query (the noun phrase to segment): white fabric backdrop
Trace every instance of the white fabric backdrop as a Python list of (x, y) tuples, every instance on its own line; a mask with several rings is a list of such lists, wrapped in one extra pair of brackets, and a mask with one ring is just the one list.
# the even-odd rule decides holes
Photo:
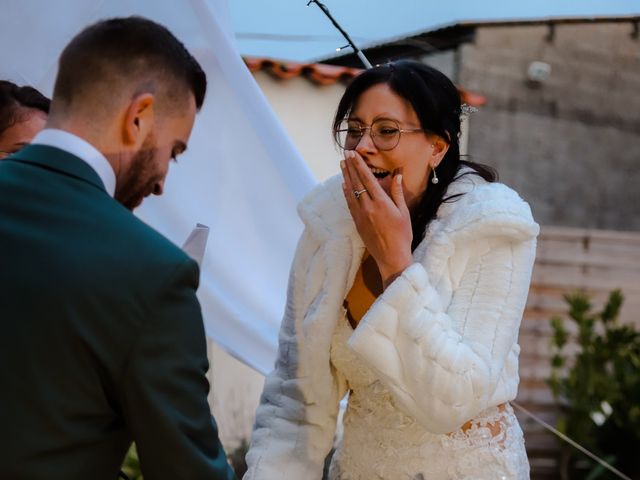
[(207, 334), (231, 354), (264, 374), (272, 368), (277, 346), (277, 334), (284, 306), (288, 271), (301, 227), (294, 206), (315, 184), (315, 180), (271, 110), (235, 48), (227, 0), (154, 1), (146, 0), (3, 0), (0, 28), (0, 78), (35, 86), (47, 95), (51, 94), (59, 54), (67, 42), (84, 27), (102, 18), (139, 14), (164, 24), (194, 53), (207, 73), (209, 86), (205, 104), (197, 119), (187, 152), (170, 170), (163, 197), (149, 197), (136, 214), (178, 244), (182, 243), (198, 221), (211, 227), (198, 294), (203, 308)]

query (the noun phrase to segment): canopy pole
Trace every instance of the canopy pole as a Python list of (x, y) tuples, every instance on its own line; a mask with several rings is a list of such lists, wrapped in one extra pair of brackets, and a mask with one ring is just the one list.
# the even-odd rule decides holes
[(349, 46), (352, 48), (367, 70), (373, 67), (364, 54), (355, 44), (349, 36), (347, 32), (340, 26), (338, 22), (334, 19), (329, 10), (323, 3), (318, 0), (309, 0), (307, 6), (313, 3), (317, 5), (329, 19), (332, 23), (339, 31), (347, 41)]

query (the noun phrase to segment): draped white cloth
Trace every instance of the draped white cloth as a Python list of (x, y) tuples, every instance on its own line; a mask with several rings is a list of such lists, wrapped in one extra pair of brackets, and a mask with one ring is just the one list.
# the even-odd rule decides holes
[(100, 19), (116, 16), (142, 15), (166, 25), (200, 61), (208, 76), (209, 88), (205, 104), (197, 119), (187, 152), (170, 170), (163, 197), (149, 197), (136, 214), (179, 245), (197, 223), (208, 225), (211, 230), (202, 268), (199, 294), (208, 335), (231, 354), (263, 373), (271, 371), (277, 347), (277, 334), (284, 306), (288, 272), (297, 239), (302, 228), (295, 211), (296, 204), (316, 182), (269, 106), (236, 49), (226, 0), (192, 0), (181, 2), (157, 2), (149, 0), (60, 0), (53, 2), (42, 0), (4, 0), (0, 22), (0, 78), (34, 86), (47, 95), (51, 94), (59, 54), (69, 40), (84, 27)]

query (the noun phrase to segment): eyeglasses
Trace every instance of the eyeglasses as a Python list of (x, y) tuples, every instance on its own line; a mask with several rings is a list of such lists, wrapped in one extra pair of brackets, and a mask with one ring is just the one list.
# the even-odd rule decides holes
[(343, 120), (340, 126), (336, 131), (336, 139), (339, 145), (345, 150), (354, 150), (360, 142), (366, 131), (368, 131), (374, 144), (378, 150), (382, 151), (391, 150), (398, 145), (402, 133), (412, 133), (423, 132), (423, 129), (402, 129), (396, 121), (388, 119), (377, 119), (369, 126), (363, 124), (352, 120)]

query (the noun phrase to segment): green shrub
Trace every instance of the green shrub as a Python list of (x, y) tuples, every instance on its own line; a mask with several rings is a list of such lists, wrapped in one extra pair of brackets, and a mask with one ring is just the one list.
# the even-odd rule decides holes
[(125, 457), (125, 459), (121, 469), (124, 474), (131, 480), (144, 480), (141, 472), (140, 463), (137, 452), (136, 447), (134, 442), (130, 448)]
[[(141, 471), (140, 464), (135, 444), (134, 442), (130, 448), (125, 457), (121, 470), (130, 480), (143, 480), (143, 476)], [(228, 458), (238, 478), (242, 478), (247, 469), (245, 458), (249, 446), (247, 441), (244, 438), (239, 446), (228, 454)]]
[[(633, 476), (640, 473), (638, 457), (640, 450), (640, 333), (632, 326), (618, 324), (618, 318), (623, 299), (621, 292), (617, 290), (611, 293), (603, 310), (595, 313), (588, 297), (582, 293), (567, 295), (565, 299), (569, 306), (569, 317), (578, 329), (574, 335), (569, 332), (561, 318), (555, 317), (550, 321), (553, 331), (552, 344), (551, 375), (548, 382), (561, 408), (558, 429), (626, 474)], [(590, 479), (612, 479), (617, 477), (569, 445), (563, 444), (563, 478)]]

